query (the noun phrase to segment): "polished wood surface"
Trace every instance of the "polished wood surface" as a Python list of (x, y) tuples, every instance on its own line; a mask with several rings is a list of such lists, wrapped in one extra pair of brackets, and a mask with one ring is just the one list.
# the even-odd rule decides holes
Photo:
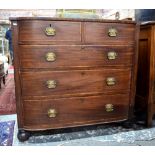
[[(38, 41), (42, 42), (42, 43), (47, 41), (52, 42), (52, 41), (59, 42), (57, 41), (68, 42), (80, 42), (81, 40), (81, 23), (79, 22), (58, 21), (32, 21), (34, 22), (28, 21), (21, 21), (20, 23), (19, 40), (20, 41)], [(51, 36), (46, 35), (45, 30), (47, 27), (51, 27), (55, 29), (57, 35)]]
[(136, 24), (135, 21), (129, 20), (117, 20), (101, 19), (102, 18), (98, 19), (89, 19), (85, 18), (87, 19), (83, 18), (65, 18), (49, 17), (10, 17), (11, 22), (12, 21), (16, 21), (14, 22), (19, 21), (24, 21), (22, 20), (27, 21), (25, 20), (32, 21), (37, 20), (46, 21), (50, 21), (48, 20), (53, 21), (69, 21), (84, 22), (92, 22), (90, 23), (94, 22), (98, 22), (101, 23), (99, 22), (108, 23), (115, 23), (130, 24)]
[(24, 124), (23, 119), (23, 106), (21, 96), (22, 92), (21, 91), (21, 86), (22, 88), (20, 81), (20, 62), (18, 46), (18, 37), (19, 27), (17, 23), (18, 22), (13, 22), (15, 23), (11, 23), (12, 35), (13, 48), (14, 54), (14, 75), (15, 85), (15, 89), (16, 105), (17, 119), (18, 123), (18, 127), (21, 128), (22, 128), (23, 124)]
[[(74, 71), (76, 70), (68, 71), (53, 71), (27, 72), (23, 72), (21, 77), (22, 89), (22, 94), (28, 96), (38, 96), (36, 95), (42, 96), (57, 95), (62, 96), (66, 94), (68, 94), (91, 93), (103, 92), (105, 93), (112, 92), (114, 93), (124, 91), (129, 91), (130, 87), (131, 70), (126, 68), (127, 69), (105, 69), (97, 70), (99, 69), (91, 70), (86, 70)], [(49, 89), (45, 83), (49, 80), (55, 80), (57, 84), (56, 88), (52, 89)], [(109, 86), (107, 84), (107, 78), (109, 78), (110, 77), (114, 77), (116, 81), (115, 85)]]
[(155, 33), (155, 27), (154, 23), (150, 22), (152, 23), (142, 23), (140, 29), (139, 48), (139, 52), (138, 69), (137, 84), (136, 99), (136, 103), (135, 108), (136, 106), (136, 111), (137, 115), (141, 115), (146, 113), (146, 122), (147, 126), (151, 126), (152, 124), (152, 119), (155, 112), (155, 106), (154, 93), (155, 87), (154, 83), (155, 79), (155, 75), (154, 71), (155, 69), (155, 65), (154, 60), (155, 56), (154, 52), (155, 48), (155, 37), (154, 39)]
[[(129, 44), (130, 42), (134, 42), (135, 32), (135, 26), (133, 25), (122, 24), (114, 23), (93, 23), (91, 24), (86, 22), (84, 26), (85, 38), (84, 37), (85, 42), (92, 43), (92, 42), (99, 43), (110, 42), (114, 42), (114, 44), (118, 42), (121, 42), (125, 44)], [(109, 37), (108, 32), (110, 28), (112, 28), (116, 29), (117, 33), (116, 37)], [(92, 27), (95, 27), (95, 29), (92, 29)]]
[[(59, 98), (51, 100), (24, 100), (24, 108), (23, 106), (24, 112), (24, 128), (28, 129), (32, 128), (36, 130), (47, 128), (62, 128), (65, 126), (70, 126), (83, 125), (84, 121), (86, 126), (87, 125), (97, 123), (110, 122), (120, 120), (124, 120), (128, 118), (128, 111), (129, 107), (127, 103), (129, 102), (129, 94), (122, 94), (120, 95), (109, 95), (95, 96), (85, 97), (63, 98)], [(56, 110), (57, 112), (56, 116), (53, 118), (48, 117), (48, 110), (52, 108)], [(107, 110), (106, 112), (106, 104), (110, 104), (109, 103), (113, 105), (113, 111), (108, 112)]]
[[(94, 67), (115, 66), (131, 66), (132, 64), (133, 50), (133, 46), (83, 46), (78, 45), (76, 46), (53, 46), (46, 46), (41, 45), (35, 46), (34, 45), (30, 46), (25, 45), (21, 45), (19, 46), (20, 50), (21, 68), (25, 69), (30, 68), (48, 68), (53, 69), (58, 68), (56, 69), (65, 68), (80, 68), (87, 67), (91, 68)], [(56, 60), (52, 62), (48, 62), (46, 59), (46, 54), (49, 52), (53, 52), (56, 56)], [(109, 52), (116, 52), (116, 58), (114, 59), (109, 60), (108, 55)]]
[[(41, 130), (58, 128), (62, 128), (111, 122), (122, 121), (132, 118), (133, 112), (136, 85), (135, 87), (137, 68), (137, 46), (138, 28), (135, 22), (127, 21), (93, 20), (68, 19), (46, 18), (11, 18), (12, 22), (15, 57), (15, 73), (16, 95), (17, 104), (18, 126), (21, 135), (24, 130)], [(53, 36), (47, 36), (44, 31), (46, 27), (51, 25), (56, 29), (56, 34)], [(51, 108), (57, 111), (57, 117), (48, 118), (47, 110)], [(113, 28), (114, 26), (117, 30), (117, 35), (116, 37), (108, 35), (109, 28)], [(54, 53), (54, 60), (48, 62), (46, 56), (48, 52)], [(47, 81), (54, 80), (54, 84), (52, 86), (47, 86)], [(112, 52), (112, 56), (108, 57), (108, 52)], [(106, 105), (110, 112), (105, 111)]]

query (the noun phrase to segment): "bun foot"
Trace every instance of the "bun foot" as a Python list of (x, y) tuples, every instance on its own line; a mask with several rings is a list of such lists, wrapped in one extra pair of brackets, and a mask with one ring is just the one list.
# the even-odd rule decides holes
[(21, 142), (23, 142), (29, 139), (30, 135), (30, 133), (24, 130), (19, 130), (17, 136), (18, 140)]

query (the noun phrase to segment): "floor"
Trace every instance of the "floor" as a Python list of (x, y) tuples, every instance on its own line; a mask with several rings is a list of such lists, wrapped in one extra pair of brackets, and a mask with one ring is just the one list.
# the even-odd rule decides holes
[[(0, 121), (5, 121), (16, 120), (14, 133), (13, 142), (13, 146), (155, 146), (155, 119), (154, 119), (152, 128), (145, 128), (143, 124), (143, 126), (135, 126), (131, 129), (125, 129), (121, 126), (103, 125), (96, 128), (91, 127), (89, 128), (85, 128), (83, 131), (73, 130), (75, 132), (69, 132), (60, 134), (57, 132), (56, 134), (50, 135), (35, 135), (31, 137), (28, 141), (24, 142), (19, 142), (17, 138), (17, 134), (18, 130), (17, 125), (17, 117), (16, 113), (11, 115), (0, 115)], [(9, 73), (13, 73), (13, 72), (12, 68), (11, 70), (10, 68)]]
[[(84, 138), (69, 140), (64, 140), (52, 142), (46, 142), (48, 141), (43, 142), (35, 141), (37, 142), (32, 142), (32, 140), (31, 140), (24, 142), (19, 142), (16, 135), (18, 130), (17, 127), (17, 120), (15, 126), (14, 135), (13, 146), (155, 146), (155, 124), (154, 122), (153, 127), (154, 128), (135, 131), (134, 132), (132, 131), (117, 133), (118, 134), (96, 136), (92, 137)], [(13, 115), (1, 115), (0, 117), (0, 121), (16, 120), (16, 116), (15, 114)], [(144, 137), (142, 137), (139, 139), (138, 135), (142, 135), (145, 132)], [(147, 136), (148, 138), (150, 134), (152, 138), (148, 139)], [(123, 133), (125, 137), (123, 140)], [(43, 136), (39, 136), (43, 139)], [(126, 137), (127, 135), (127, 139), (125, 139)], [(147, 137), (145, 137), (146, 134)], [(34, 139), (36, 138), (31, 138)], [(34, 135), (33, 137), (35, 137)], [(155, 120), (154, 121), (155, 123)]]

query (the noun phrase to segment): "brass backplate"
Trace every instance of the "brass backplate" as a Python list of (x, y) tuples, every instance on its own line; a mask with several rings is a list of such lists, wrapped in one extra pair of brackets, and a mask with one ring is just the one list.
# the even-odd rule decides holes
[(52, 89), (56, 88), (57, 84), (58, 83), (54, 80), (50, 80), (46, 81), (47, 88)]
[(49, 109), (48, 112), (48, 117), (52, 118), (55, 117), (56, 117), (57, 113), (58, 112), (54, 109)]
[(45, 56), (46, 61), (51, 62), (55, 61), (56, 59), (56, 54), (53, 52), (48, 52)]
[(106, 80), (106, 82), (108, 86), (112, 86), (116, 84), (116, 79), (113, 77), (108, 77)]
[(50, 27), (46, 27), (45, 32), (47, 36), (52, 36), (56, 35), (56, 30), (54, 28)]
[(114, 28), (110, 28), (108, 31), (109, 38), (110, 37), (116, 37), (117, 35), (117, 30)]
[(110, 112), (114, 111), (114, 109), (113, 104), (106, 104), (105, 107), (106, 112)]
[(115, 51), (112, 51), (108, 52), (107, 56), (109, 60), (115, 60), (117, 56), (117, 53)]

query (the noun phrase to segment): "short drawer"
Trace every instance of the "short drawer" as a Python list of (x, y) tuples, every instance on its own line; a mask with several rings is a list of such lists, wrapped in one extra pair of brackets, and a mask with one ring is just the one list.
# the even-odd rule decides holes
[(48, 100), (25, 100), (23, 105), (24, 117), (24, 128), (27, 129), (37, 129), (35, 130), (51, 128), (71, 127), (79, 125), (86, 125), (107, 122), (111, 122), (125, 120), (128, 118), (129, 102), (129, 95), (127, 94), (122, 94), (120, 95), (108, 95), (98, 96), (71, 98), (67, 98)]
[(94, 23), (96, 22), (89, 24), (91, 23), (87, 22), (86, 21), (84, 29), (85, 35), (84, 34), (85, 39), (84, 39), (86, 43), (92, 43), (113, 42), (117, 43), (118, 42), (122, 42), (120, 43), (126, 42), (128, 43), (136, 41), (135, 40), (135, 26), (134, 24), (130, 24), (112, 23)]
[(22, 45), (19, 49), (20, 60), (21, 64), (20, 63), (21, 68), (66, 68), (93, 67), (112, 66), (126, 65), (130, 66), (132, 63), (133, 53), (134, 50), (132, 46), (80, 46), (26, 46)]
[(25, 96), (48, 96), (57, 95), (61, 97), (61, 96), (65, 95), (70, 96), (74, 95), (85, 94), (104, 93), (112, 92), (113, 93), (124, 91), (129, 91), (130, 87), (131, 71), (131, 69), (127, 68), (125, 69), (107, 69), (81, 70), (59, 71), (43, 71), (25, 72), (21, 73), (22, 89), (22, 95)]
[(19, 24), (20, 24), (19, 31), (19, 41), (22, 42), (27, 41), (31, 44), (33, 44), (33, 42), (37, 42), (39, 44), (43, 44), (47, 42), (64, 42), (80, 42), (81, 40), (81, 23), (79, 22), (58, 21), (40, 21), (35, 20), (31, 21), (20, 21)]

